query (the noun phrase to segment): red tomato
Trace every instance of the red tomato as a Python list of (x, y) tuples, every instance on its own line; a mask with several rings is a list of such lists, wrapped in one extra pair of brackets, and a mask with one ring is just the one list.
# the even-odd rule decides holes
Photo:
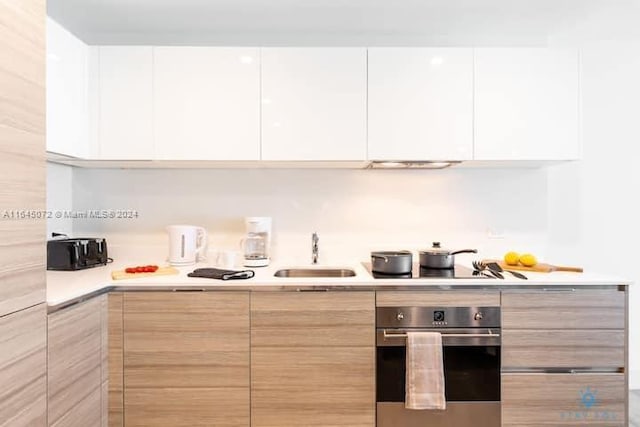
[(140, 273), (151, 272), (151, 273), (156, 271), (160, 268), (156, 265), (148, 265), (144, 266), (140, 266), (130, 267), (125, 268), (125, 272), (128, 273)]

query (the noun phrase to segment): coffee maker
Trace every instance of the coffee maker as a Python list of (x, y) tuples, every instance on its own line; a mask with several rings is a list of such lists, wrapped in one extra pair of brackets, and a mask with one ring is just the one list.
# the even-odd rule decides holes
[(270, 256), (269, 252), (271, 236), (271, 226), (272, 222), (270, 217), (245, 217), (246, 235), (242, 240), (243, 260), (243, 265), (247, 267), (263, 267), (269, 264)]

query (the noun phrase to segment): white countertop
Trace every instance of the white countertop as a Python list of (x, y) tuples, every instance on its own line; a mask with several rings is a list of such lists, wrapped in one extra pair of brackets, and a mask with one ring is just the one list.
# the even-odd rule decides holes
[(300, 267), (307, 268), (313, 267), (309, 265), (304, 266), (276, 263), (267, 267), (252, 268), (256, 275), (251, 279), (226, 281), (201, 278), (191, 278), (186, 275), (196, 268), (215, 267), (209, 263), (201, 263), (187, 267), (179, 267), (179, 275), (151, 276), (115, 281), (111, 279), (111, 271), (122, 270), (128, 266), (153, 264), (164, 265), (157, 262), (148, 262), (150, 257), (133, 256), (121, 257), (113, 263), (103, 266), (77, 271), (47, 271), (47, 302), (49, 306), (56, 306), (112, 286), (121, 286), (126, 289), (143, 290), (147, 287), (174, 289), (193, 287), (207, 289), (248, 289), (254, 290), (267, 289), (299, 288), (304, 286), (363, 288), (387, 288), (393, 286), (405, 288), (435, 287), (445, 289), (467, 286), (491, 287), (528, 286), (589, 286), (630, 285), (630, 281), (622, 278), (594, 273), (570, 273), (566, 272), (536, 273), (524, 272), (529, 280), (522, 280), (505, 273), (505, 280), (480, 278), (468, 279), (435, 279), (431, 278), (417, 279), (374, 279), (361, 262), (353, 262), (328, 266), (318, 265), (314, 267), (348, 268), (356, 272), (356, 277), (336, 278), (282, 278), (274, 277), (274, 273), (279, 269)]

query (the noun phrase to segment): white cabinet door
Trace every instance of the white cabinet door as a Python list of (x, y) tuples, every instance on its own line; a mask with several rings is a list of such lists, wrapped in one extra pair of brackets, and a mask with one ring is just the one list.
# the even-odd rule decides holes
[(47, 28), (46, 95), (47, 112), (46, 116), (47, 126), (47, 151), (75, 157), (86, 157), (88, 153), (88, 129), (87, 86), (88, 46), (50, 18), (46, 19)]
[(480, 48), (475, 50), (475, 133), (474, 158), (478, 160), (567, 160), (580, 158), (579, 125), (579, 63), (578, 52), (574, 50), (558, 50), (542, 48)]
[(260, 160), (260, 52), (258, 48), (178, 47), (155, 47), (154, 52), (154, 129), (156, 152), (158, 159), (179, 160)]
[(99, 116), (98, 123), (99, 145), (99, 158), (104, 159), (120, 159), (129, 160), (152, 159), (154, 155), (153, 150), (152, 102), (153, 92), (153, 48), (137, 46), (106, 46), (99, 48)]
[(376, 160), (467, 160), (472, 158), (473, 152), (473, 51), (469, 48), (370, 48), (368, 54), (369, 95), (368, 138), (368, 149), (369, 159)]
[(264, 48), (262, 52), (262, 160), (366, 160), (366, 103), (367, 81), (366, 48)]

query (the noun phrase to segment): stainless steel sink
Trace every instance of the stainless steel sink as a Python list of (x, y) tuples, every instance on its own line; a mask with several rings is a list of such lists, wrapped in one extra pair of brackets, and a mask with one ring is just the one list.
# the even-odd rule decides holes
[(354, 270), (342, 268), (291, 268), (289, 269), (282, 269), (277, 271), (274, 275), (275, 277), (294, 278), (335, 278), (354, 277), (356, 274)]

